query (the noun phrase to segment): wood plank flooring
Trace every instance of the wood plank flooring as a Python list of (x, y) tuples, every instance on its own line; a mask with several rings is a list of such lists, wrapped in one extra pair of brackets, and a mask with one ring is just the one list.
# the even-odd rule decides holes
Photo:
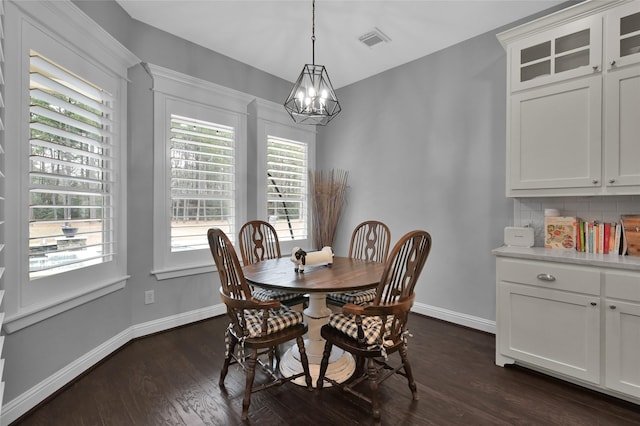
[[(501, 368), (494, 364), (495, 339), (493, 335), (413, 314), (408, 324), (414, 337), (409, 340), (409, 355), (418, 385), (419, 401), (413, 402), (405, 379), (396, 375), (381, 385), (382, 425), (545, 425), (576, 425), (623, 426), (640, 425), (640, 406), (619, 400), (518, 367)], [(72, 426), (77, 425), (241, 425), (240, 415), (245, 376), (237, 365), (231, 367), (223, 390), (217, 384), (224, 353), (224, 331), (227, 324), (227, 317), (218, 317), (133, 341), (14, 423), (15, 426), (56, 425)], [(252, 394), (248, 424), (264, 426), (313, 425), (371, 425), (369, 407), (364, 403), (332, 388), (311, 392), (293, 383)]]

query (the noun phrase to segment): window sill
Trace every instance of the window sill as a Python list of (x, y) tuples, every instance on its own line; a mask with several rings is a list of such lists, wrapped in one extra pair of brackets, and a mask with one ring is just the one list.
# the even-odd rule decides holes
[(173, 267), (162, 269), (152, 270), (150, 273), (155, 276), (158, 281), (169, 279), (214, 272), (217, 270), (214, 265), (208, 264), (210, 265), (194, 266), (194, 265), (178, 267)]
[(46, 304), (35, 306), (30, 306), (12, 315), (7, 315), (3, 326), (5, 331), (10, 334), (66, 311), (74, 308), (106, 295), (124, 288), (129, 275), (124, 276), (85, 291), (70, 295), (66, 298), (57, 300)]

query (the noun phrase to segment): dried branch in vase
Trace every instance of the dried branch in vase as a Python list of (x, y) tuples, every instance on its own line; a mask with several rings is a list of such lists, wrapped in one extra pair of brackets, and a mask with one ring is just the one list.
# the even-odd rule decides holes
[(340, 217), (345, 196), (347, 184), (348, 172), (343, 170), (333, 170), (327, 171), (309, 171), (310, 192), (311, 196), (313, 212), (313, 240), (315, 245), (318, 250), (325, 246), (333, 246), (333, 242)]

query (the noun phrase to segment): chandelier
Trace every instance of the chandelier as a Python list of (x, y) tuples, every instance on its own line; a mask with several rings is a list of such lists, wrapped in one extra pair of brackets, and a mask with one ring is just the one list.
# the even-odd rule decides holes
[(336, 95), (331, 84), (326, 68), (322, 65), (315, 65), (315, 0), (312, 1), (312, 64), (305, 64), (298, 78), (284, 104), (285, 108), (295, 122), (301, 124), (325, 125), (341, 111), (341, 108)]

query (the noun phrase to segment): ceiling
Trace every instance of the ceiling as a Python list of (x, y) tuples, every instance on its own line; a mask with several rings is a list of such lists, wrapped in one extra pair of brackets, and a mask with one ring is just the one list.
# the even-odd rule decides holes
[[(325, 65), (330, 78), (336, 89), (403, 64), (562, 3), (555, 0), (410, 0), (366, 0), (317, 0), (315, 7), (315, 63)], [(140, 21), (289, 81), (295, 81), (305, 63), (312, 63), (311, 29), (312, 25), (312, 0), (116, 0), (132, 18)], [(359, 42), (360, 37), (377, 28), (391, 40), (371, 47)]]

